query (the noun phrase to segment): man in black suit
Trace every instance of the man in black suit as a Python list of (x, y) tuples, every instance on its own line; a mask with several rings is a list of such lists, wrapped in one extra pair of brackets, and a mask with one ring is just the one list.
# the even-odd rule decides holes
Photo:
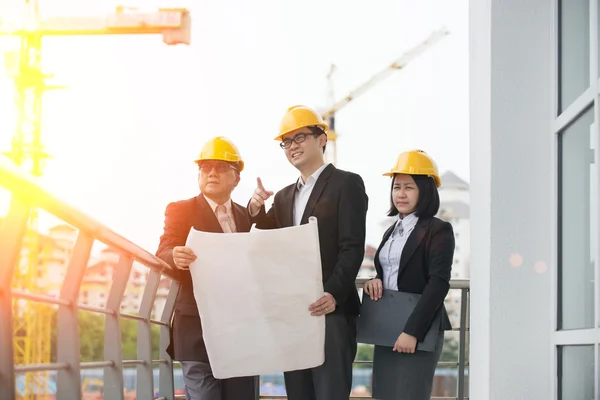
[(184, 246), (191, 228), (207, 232), (248, 232), (251, 227), (251, 221), (246, 208), (231, 201), (231, 193), (238, 183), (244, 164), (235, 145), (224, 137), (216, 137), (205, 144), (196, 162), (199, 168), (199, 181), (200, 194), (192, 198), (171, 203), (166, 207), (164, 229), (156, 255), (175, 268), (181, 285), (174, 307), (171, 342), (167, 351), (173, 359), (181, 362), (188, 400), (255, 400), (257, 392), (257, 377), (244, 377), (218, 380), (213, 376), (203, 337), (200, 316), (193, 292), (192, 279), (188, 266), (197, 258), (192, 250)]
[(331, 164), (325, 164), (324, 157), (328, 127), (319, 114), (304, 106), (295, 106), (288, 109), (281, 123), (280, 133), (275, 139), (280, 141), (288, 160), (300, 173), (300, 179), (276, 193), (271, 209), (266, 213), (264, 203), (273, 193), (263, 187), (261, 180), (257, 179), (258, 186), (247, 207), (259, 229), (272, 229), (306, 224), (311, 216), (317, 217), (324, 289), (324, 295), (308, 307), (307, 312), (314, 316), (326, 316), (325, 363), (315, 368), (284, 373), (287, 394), (289, 400), (348, 400), (352, 385), (352, 365), (356, 352), (356, 320), (359, 310), (359, 299), (355, 284), (355, 280), (364, 257), (366, 216), (368, 201), (363, 181), (359, 175), (338, 169)]

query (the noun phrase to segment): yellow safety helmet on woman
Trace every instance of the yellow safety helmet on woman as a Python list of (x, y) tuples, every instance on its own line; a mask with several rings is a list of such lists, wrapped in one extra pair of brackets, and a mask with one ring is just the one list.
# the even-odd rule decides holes
[(383, 174), (385, 176), (392, 176), (395, 174), (425, 175), (433, 178), (437, 187), (441, 186), (441, 181), (436, 163), (427, 153), (421, 150), (411, 150), (400, 154), (397, 159), (396, 164), (390, 171)]
[(239, 173), (243, 170), (244, 166), (241, 156), (236, 146), (228, 138), (220, 136), (222, 137), (216, 137), (205, 143), (198, 157), (194, 162), (196, 163), (207, 160), (215, 160), (224, 161), (237, 164)]
[(328, 130), (328, 124), (323, 120), (322, 116), (310, 108), (302, 105), (296, 105), (296, 106), (289, 107), (281, 121), (279, 135), (274, 139), (281, 141), (283, 136), (288, 133), (300, 128), (312, 126), (318, 126), (326, 133)]

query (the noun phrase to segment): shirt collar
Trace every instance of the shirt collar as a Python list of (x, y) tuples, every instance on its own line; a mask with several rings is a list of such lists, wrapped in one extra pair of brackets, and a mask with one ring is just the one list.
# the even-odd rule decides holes
[[(203, 194), (204, 197), (207, 202), (211, 208), (214, 213), (216, 214), (216, 209), (218, 205), (217, 203)], [(231, 199), (228, 199), (224, 204), (228, 213), (231, 214)]]
[(403, 218), (400, 218), (400, 215), (398, 215), (398, 219), (396, 223), (397, 227), (401, 220), (402, 222), (402, 226), (404, 231), (411, 229), (415, 227), (419, 219), (414, 212), (412, 213), (407, 215)]
[(297, 189), (301, 189), (303, 187), (308, 184), (314, 184), (318, 179), (320, 175), (323, 171), (329, 164), (325, 164), (319, 168), (308, 178), (306, 183), (302, 183), (302, 177), (298, 177), (297, 184), (296, 183)]

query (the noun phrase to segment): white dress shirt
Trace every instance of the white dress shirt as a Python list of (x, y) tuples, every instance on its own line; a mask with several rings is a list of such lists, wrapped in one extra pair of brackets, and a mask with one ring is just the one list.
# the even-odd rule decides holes
[[(228, 216), (229, 216), (230, 220), (230, 225), (232, 225), (233, 231), (236, 231), (235, 220), (233, 216), (232, 209), (232, 204), (231, 199), (228, 199), (224, 204), (226, 208)], [(218, 217), (216, 213), (216, 209), (218, 205), (217, 203), (203, 194), (204, 197), (211, 208), (214, 214)]]
[(414, 229), (419, 219), (413, 212), (402, 219), (399, 217), (396, 223), (393, 231), (379, 253), (379, 259), (383, 272), (383, 289), (398, 290), (398, 274), (400, 265), (400, 261), (402, 253), (408, 238)]
[(296, 188), (294, 201), (293, 216), (293, 222), (294, 226), (300, 225), (301, 220), (307, 204), (309, 198), (313, 190), (317, 180), (322, 172), (327, 166), (329, 164), (325, 164), (314, 172), (307, 180), (306, 182), (302, 183), (302, 177), (299, 178), (296, 184)]

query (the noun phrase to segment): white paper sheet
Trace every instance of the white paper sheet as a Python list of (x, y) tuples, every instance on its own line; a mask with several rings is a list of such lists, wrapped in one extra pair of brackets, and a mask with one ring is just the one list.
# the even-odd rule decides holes
[(197, 259), (190, 266), (195, 297), (201, 318), (204, 338), (214, 376), (219, 379), (281, 372), (316, 367), (324, 363), (325, 316), (311, 316), (308, 307), (323, 295), (321, 264), (316, 219), (312, 217), (308, 224), (273, 230), (253, 230), (248, 233), (210, 233), (191, 230), (186, 245), (196, 253)]

